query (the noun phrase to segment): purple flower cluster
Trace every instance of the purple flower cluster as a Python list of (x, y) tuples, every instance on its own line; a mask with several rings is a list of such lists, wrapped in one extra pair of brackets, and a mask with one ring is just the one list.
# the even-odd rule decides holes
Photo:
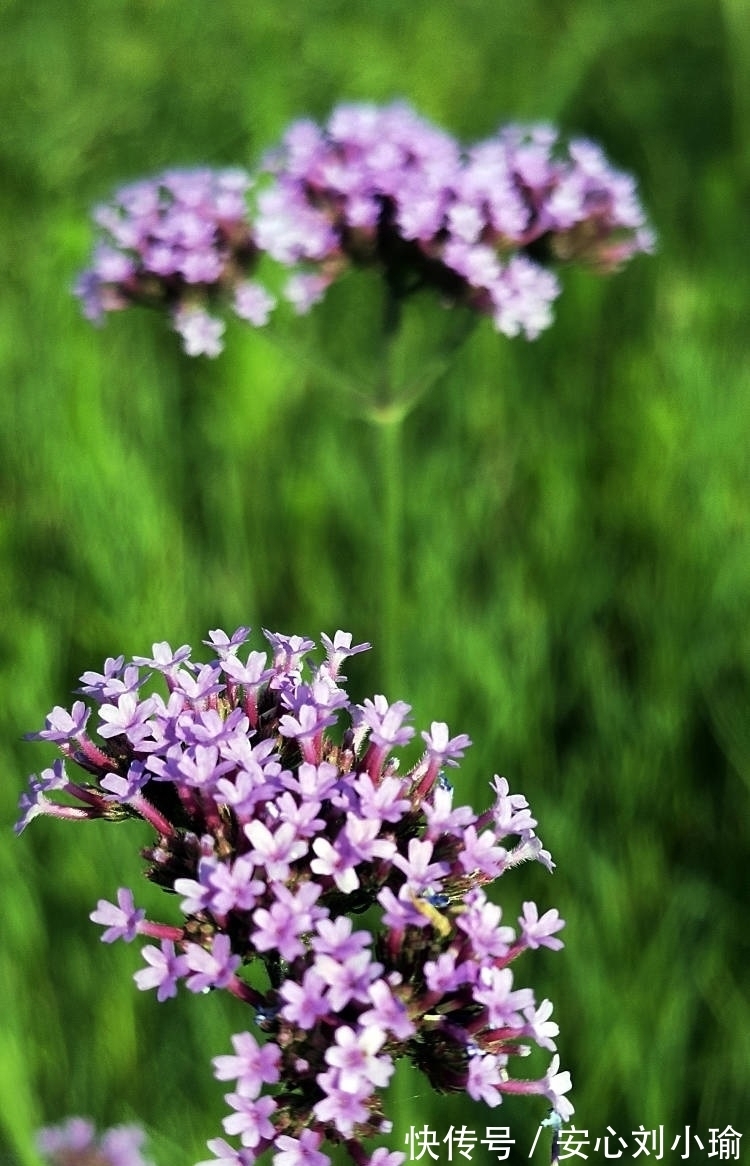
[(235, 314), (257, 326), (265, 323), (275, 301), (263, 286), (249, 278), (257, 253), (245, 203), (251, 178), (243, 169), (216, 170), (206, 169), (175, 170), (122, 187), (111, 203), (100, 205), (93, 214), (99, 233), (90, 269), (83, 273), (74, 289), (82, 300), (85, 315), (97, 323), (107, 311), (122, 309), (134, 303), (165, 307), (188, 355), (217, 356), (221, 350), (224, 321), (206, 308), (229, 299)]
[(38, 1132), (37, 1143), (40, 1154), (52, 1166), (151, 1166), (141, 1152), (145, 1136), (144, 1131), (137, 1125), (125, 1125), (112, 1127), (97, 1137), (93, 1122), (81, 1117), (71, 1117), (59, 1126), (45, 1127)]
[[(101, 899), (90, 918), (104, 927), (103, 941), (148, 937), (136, 983), (165, 1001), (182, 986), (195, 994), (222, 987), (251, 1007), (257, 1029), (233, 1036), (234, 1053), (214, 1058), (215, 1078), (231, 1083), (223, 1132), (240, 1146), (216, 1137), (208, 1145), (222, 1166), (248, 1166), (271, 1147), (275, 1166), (327, 1165), (322, 1143), (345, 1145), (355, 1165), (398, 1166), (404, 1156), (398, 1151), (364, 1149), (366, 1140), (389, 1132), (380, 1097), (400, 1056), (412, 1059), (437, 1091), (461, 1091), (494, 1107), (509, 1093), (542, 1095), (563, 1121), (571, 1115), (570, 1080), (555, 1054), (544, 1077), (529, 1080), (510, 1073), (533, 1044), (554, 1053), (557, 1028), (548, 999), (537, 1004), (531, 989), (515, 985), (512, 964), (526, 948), (561, 948), (559, 913), (525, 903), (516, 927), (508, 925), (484, 887), (523, 860), (535, 859), (552, 868), (527, 802), (496, 775), (491, 808), (480, 814), (454, 803), (446, 772), (457, 767), (471, 740), (436, 721), (422, 735), (421, 758), (402, 773), (396, 754), (415, 738), (407, 704), (377, 695), (357, 705), (348, 698), (341, 669), (346, 659), (370, 647), (342, 632), (322, 637), (323, 658), (315, 664), (313, 640), (265, 632), (270, 651), (247, 650), (248, 628), (229, 635), (217, 629), (204, 642), (214, 653), (207, 663), (192, 662), (190, 648), (155, 644), (150, 657), (108, 659), (102, 671), (83, 674), (81, 695), (70, 711), (56, 707), (34, 738), (57, 743), (64, 757), (32, 780), (21, 800), (19, 831), (38, 815), (85, 819), (138, 817), (152, 824), (157, 837), (144, 854), (150, 879), (179, 897), (182, 915), (178, 923), (149, 921), (124, 887), (114, 903)], [(362, 916), (368, 929), (356, 927), (351, 917)]]
[[(367, 104), (339, 105), (323, 128), (308, 120), (294, 122), (253, 180), (243, 172), (174, 172), (124, 188), (110, 205), (99, 208), (95, 217), (103, 236), (77, 289), (90, 318), (134, 302), (167, 305), (188, 354), (216, 355), (222, 348), (223, 321), (205, 309), (230, 294), (235, 314), (256, 325), (264, 325), (274, 305), (273, 296), (248, 274), (261, 253), (287, 268), (283, 294), (298, 312), (305, 313), (350, 266), (370, 266), (380, 272), (397, 302), (423, 287), (432, 287), (446, 304), (461, 303), (492, 318), (500, 333), (534, 339), (552, 323), (552, 306), (561, 289), (552, 265), (580, 259), (602, 271), (612, 271), (636, 253), (650, 251), (655, 243), (631, 176), (613, 169), (598, 146), (586, 140), (563, 141), (553, 127), (509, 125), (491, 138), (467, 149), (401, 102), (383, 107)], [(244, 195), (254, 187), (255, 209), (247, 210)]]
[(397, 296), (423, 285), (433, 285), (449, 302), (459, 300), (492, 317), (499, 332), (536, 338), (552, 321), (551, 305), (561, 290), (549, 262), (582, 259), (607, 272), (638, 252), (650, 250), (654, 243), (631, 176), (612, 169), (598, 145), (580, 139), (565, 143), (551, 126), (509, 126), (490, 139), (463, 151), (453, 138), (416, 115), (408, 106), (399, 103), (382, 108), (362, 104), (339, 106), (323, 129), (308, 120), (294, 124), (267, 163), (276, 180), (259, 195), (255, 237), (260, 247), (280, 261), (296, 268), (286, 294), (302, 310), (311, 304), (347, 265), (379, 264)]

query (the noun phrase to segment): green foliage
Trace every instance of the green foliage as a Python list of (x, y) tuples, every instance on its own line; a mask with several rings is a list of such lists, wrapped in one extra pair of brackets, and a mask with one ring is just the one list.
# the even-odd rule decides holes
[[(312, 635), (344, 627), (376, 647), (349, 670), (362, 696), (383, 688), (377, 588), (380, 498), (373, 428), (358, 418), (325, 376), (261, 334), (235, 324), (219, 361), (189, 362), (158, 317), (132, 311), (94, 333), (67, 292), (88, 253), (88, 207), (116, 182), (177, 163), (254, 161), (295, 115), (323, 116), (339, 100), (405, 98), (451, 130), (473, 139), (514, 118), (547, 118), (598, 138), (616, 162), (635, 171), (661, 237), (660, 252), (608, 281), (567, 271), (556, 326), (533, 345), (478, 327), (406, 421), (403, 443), (404, 498), (399, 697), (411, 701), (419, 728), (438, 718), (475, 740), (457, 783), (457, 797), (485, 806), (488, 780), (498, 770), (529, 797), (559, 868), (553, 878), (529, 867), (506, 877), (502, 903), (556, 905), (568, 922), (565, 951), (529, 956), (517, 975), (555, 1001), (563, 1063), (573, 1069), (578, 1125), (599, 1133), (665, 1124), (665, 1135), (746, 1121), (750, 1030), (746, 872), (750, 760), (749, 509), (750, 363), (747, 358), (747, 74), (750, 40), (740, 1), (618, 2), (535, 0), (519, 5), (341, 0), (292, 5), (119, 0), (4, 6), (0, 202), (6, 272), (0, 340), (5, 389), (0, 398), (0, 753), (4, 767), (0, 979), (6, 1004), (0, 1038), (0, 1122), (14, 1161), (32, 1163), (35, 1126), (80, 1111), (104, 1123), (141, 1119), (153, 1131), (159, 1163), (194, 1162), (219, 1126), (223, 1091), (207, 1064), (249, 1020), (241, 1005), (218, 995), (159, 1004), (134, 989), (135, 948), (102, 946), (87, 917), (98, 899), (137, 882), (139, 834), (131, 826), (35, 824), (20, 841), (8, 833), (26, 773), (47, 765), (52, 751), (20, 741), (106, 655), (147, 652), (153, 640), (196, 643), (209, 628), (245, 623)], [(525, 1157), (543, 1107), (511, 1101), (492, 1116), (460, 1099), (433, 1099), (417, 1078), (399, 1081), (394, 1149), (410, 1124), (509, 1124)], [(395, 353), (399, 374), (411, 378), (428, 329), (446, 346), (456, 323), (440, 309), (413, 317), (413, 348)], [(329, 358), (340, 368), (356, 323), (342, 322)], [(167, 919), (171, 905), (144, 882), (136, 898)], [(364, 376), (378, 361), (363, 334), (355, 347)]]

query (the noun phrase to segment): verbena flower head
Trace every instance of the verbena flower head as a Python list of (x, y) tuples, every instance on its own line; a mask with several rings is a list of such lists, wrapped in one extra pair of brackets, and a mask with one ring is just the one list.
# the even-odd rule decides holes
[[(565, 140), (549, 125), (509, 125), (487, 140), (466, 148), (401, 102), (385, 106), (345, 103), (334, 110), (324, 127), (307, 120), (295, 121), (253, 177), (239, 169), (171, 171), (124, 187), (94, 214), (99, 233), (90, 268), (81, 276), (76, 289), (89, 319), (137, 303), (166, 307), (188, 354), (215, 356), (222, 350), (224, 321), (217, 307), (228, 302), (235, 315), (256, 326), (266, 324), (275, 302), (266, 287), (252, 277), (258, 257), (264, 252), (284, 268), (284, 296), (300, 314), (309, 310), (350, 267), (372, 267), (383, 276), (393, 297), (400, 300), (422, 287), (432, 287), (445, 304), (461, 303), (491, 317), (500, 333), (534, 339), (552, 323), (552, 305), (561, 291), (555, 268), (562, 262), (581, 261), (601, 271), (612, 271), (638, 252), (652, 251), (654, 243), (632, 176), (613, 169), (597, 144), (581, 139)], [(245, 200), (252, 187), (255, 207), (249, 211)]]
[(383, 107), (369, 104), (340, 105), (323, 128), (310, 121), (295, 122), (265, 164), (274, 180), (259, 194), (255, 230), (259, 246), (294, 271), (287, 293), (299, 311), (306, 309), (348, 266), (379, 266), (395, 294), (403, 297), (420, 286), (433, 286), (448, 303), (459, 301), (491, 316), (500, 332), (534, 338), (552, 322), (551, 307), (561, 288), (550, 265), (561, 260), (582, 260), (603, 271), (611, 271), (637, 252), (651, 250), (654, 242), (631, 176), (612, 169), (599, 146), (584, 140), (565, 141), (547, 125), (505, 126), (496, 136), (467, 149), (400, 102)]
[(42, 1128), (37, 1135), (37, 1143), (40, 1154), (50, 1166), (151, 1166), (150, 1162), (142, 1156), (141, 1150), (145, 1139), (144, 1131), (138, 1125), (125, 1125), (113, 1127), (98, 1135), (92, 1122), (84, 1117), (70, 1117), (63, 1124)]
[(139, 303), (166, 308), (188, 354), (215, 356), (221, 351), (224, 322), (214, 309), (228, 302), (236, 315), (257, 325), (265, 323), (274, 301), (264, 287), (250, 278), (257, 252), (245, 201), (252, 179), (243, 169), (201, 169), (173, 170), (122, 187), (110, 202), (97, 207), (93, 216), (99, 233), (89, 269), (82, 274), (75, 288), (88, 318), (99, 322), (105, 313)]
[[(156, 643), (148, 657), (108, 659), (102, 672), (84, 673), (83, 695), (69, 711), (55, 708), (36, 738), (57, 743), (63, 757), (37, 777), (21, 800), (20, 832), (34, 817), (145, 819), (156, 832), (144, 854), (149, 878), (172, 894), (172, 921), (149, 921), (128, 888), (119, 888), (116, 903), (101, 898), (91, 916), (107, 942), (145, 937), (144, 966), (134, 974), (138, 986), (166, 1000), (180, 990), (225, 989), (249, 1007), (248, 1024), (232, 1038), (233, 1052), (214, 1058), (214, 1076), (229, 1085), (223, 1136), (208, 1142), (216, 1160), (248, 1166), (271, 1147), (275, 1166), (311, 1161), (326, 1166), (324, 1143), (344, 1145), (356, 1166), (373, 1161), (369, 1140), (390, 1131), (381, 1099), (398, 1057), (409, 1057), (438, 1091), (464, 1092), (494, 1108), (507, 1093), (540, 1094), (563, 1120), (571, 1115), (570, 1080), (555, 1056), (543, 1078), (518, 1076), (517, 1067), (533, 1045), (554, 1052), (558, 1025), (551, 1020), (552, 1005), (515, 981), (513, 963), (526, 948), (561, 948), (559, 914), (527, 902), (516, 925), (508, 923), (485, 889), (502, 874), (528, 857), (553, 868), (525, 798), (495, 776), (491, 808), (481, 814), (455, 804), (447, 774), (457, 769), (471, 741), (437, 721), (421, 734), (421, 757), (409, 767), (399, 767), (400, 751), (416, 742), (407, 704), (380, 696), (352, 703), (341, 670), (347, 658), (368, 649), (344, 632), (322, 637), (323, 656), (315, 662), (313, 640), (267, 632), (268, 651), (247, 649), (247, 627), (230, 636), (215, 629), (204, 643), (211, 650), (206, 663), (195, 662), (189, 647)], [(381, 1146), (378, 1158), (397, 1166), (404, 1155)]]

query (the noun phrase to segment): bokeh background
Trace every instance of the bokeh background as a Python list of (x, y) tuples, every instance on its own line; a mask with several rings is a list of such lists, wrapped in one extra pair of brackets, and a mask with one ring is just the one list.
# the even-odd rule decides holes
[[(409, 0), (224, 0), (213, 5), (192, 0), (5, 0), (0, 48), (3, 291), (0, 315), (0, 755), (2, 759), (0, 1109), (4, 1162), (34, 1164), (33, 1130), (72, 1113), (147, 1124), (159, 1166), (194, 1163), (218, 1130), (225, 1105), (207, 1064), (249, 1020), (239, 1004), (218, 994), (161, 1004), (133, 987), (136, 947), (103, 947), (87, 913), (126, 884), (162, 919), (173, 906), (140, 880), (138, 827), (38, 822), (19, 840), (10, 831), (26, 775), (50, 763), (51, 750), (22, 741), (105, 655), (146, 654), (155, 640), (198, 643), (209, 628), (244, 624), (313, 635), (343, 627), (375, 646), (348, 669), (359, 697), (383, 689), (378, 639), (378, 488), (372, 432), (307, 368), (302, 370), (253, 329), (234, 325), (221, 359), (188, 361), (158, 316), (127, 312), (97, 332), (82, 320), (68, 289), (89, 254), (89, 206), (120, 182), (176, 164), (253, 164), (294, 116), (324, 118), (338, 101), (403, 99), (466, 141), (488, 135), (506, 120), (548, 120), (601, 141), (614, 163), (635, 172), (661, 240), (658, 253), (608, 280), (570, 270), (553, 329), (532, 345), (480, 326), (406, 423), (400, 690), (421, 729), (435, 718), (474, 738), (457, 783), (461, 799), (485, 807), (495, 771), (529, 797), (558, 870), (518, 869), (499, 890), (510, 914), (525, 897), (559, 909), (568, 922), (565, 951), (529, 953), (517, 978), (555, 1001), (563, 1063), (574, 1072), (576, 1123), (594, 1136), (663, 1126), (665, 1140), (731, 1125), (750, 1141), (750, 1023), (747, 872), (750, 795), (750, 368), (747, 315), (750, 298), (750, 29), (744, 0)], [(402, 1077), (396, 1093), (393, 1149), (411, 1125), (508, 1124), (525, 1161), (543, 1103), (510, 1098), (499, 1112), (432, 1096), (418, 1077)]]

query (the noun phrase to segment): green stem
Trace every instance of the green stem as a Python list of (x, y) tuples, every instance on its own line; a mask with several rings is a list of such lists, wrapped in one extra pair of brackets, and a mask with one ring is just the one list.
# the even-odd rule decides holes
[(379, 645), (383, 656), (386, 687), (385, 693), (389, 700), (396, 699), (401, 679), (400, 657), (401, 623), (400, 617), (403, 589), (402, 569), (403, 557), (403, 498), (402, 441), (404, 414), (401, 410), (392, 410), (380, 416), (376, 423), (377, 451), (380, 474), (382, 512), (380, 554), (380, 612)]
[(401, 326), (404, 298), (398, 287), (389, 285), (384, 307), (383, 326), (383, 358), (378, 390), (364, 414), (377, 431), (377, 453), (381, 496), (380, 595), (379, 645), (383, 656), (387, 698), (395, 699), (402, 683), (401, 654), (405, 584), (404, 511), (405, 507), (403, 442), (404, 422), (423, 394), (438, 381), (452, 361), (456, 349), (465, 338), (467, 329), (462, 328), (445, 351), (423, 362), (420, 374), (409, 384), (395, 384), (392, 366), (393, 347)]
[(405, 503), (403, 453), (404, 422), (422, 397), (443, 375), (475, 322), (475, 313), (465, 313), (443, 337), (439, 352), (424, 356), (417, 371), (407, 378), (399, 367), (399, 340), (405, 303), (411, 292), (395, 279), (386, 279), (380, 326), (381, 342), (378, 375), (358, 383), (346, 368), (339, 367), (327, 357), (320, 345), (299, 340), (293, 329), (280, 331), (270, 326), (263, 334), (302, 366), (308, 368), (342, 399), (350, 402), (357, 414), (365, 419), (374, 431), (375, 480), (377, 484), (380, 527), (377, 544), (378, 560), (374, 574), (374, 586), (377, 590), (377, 651), (382, 654), (385, 696), (395, 700), (402, 682), (401, 659), (405, 581), (404, 519)]
[(377, 430), (377, 453), (379, 462), (382, 512), (380, 556), (380, 618), (379, 637), (384, 666), (385, 694), (389, 700), (395, 700), (401, 680), (400, 661), (400, 613), (402, 597), (403, 525), (402, 440), (404, 419), (409, 407), (399, 399), (393, 383), (392, 350), (401, 325), (403, 304), (397, 288), (388, 280), (382, 324), (383, 350), (378, 390), (371, 416)]

